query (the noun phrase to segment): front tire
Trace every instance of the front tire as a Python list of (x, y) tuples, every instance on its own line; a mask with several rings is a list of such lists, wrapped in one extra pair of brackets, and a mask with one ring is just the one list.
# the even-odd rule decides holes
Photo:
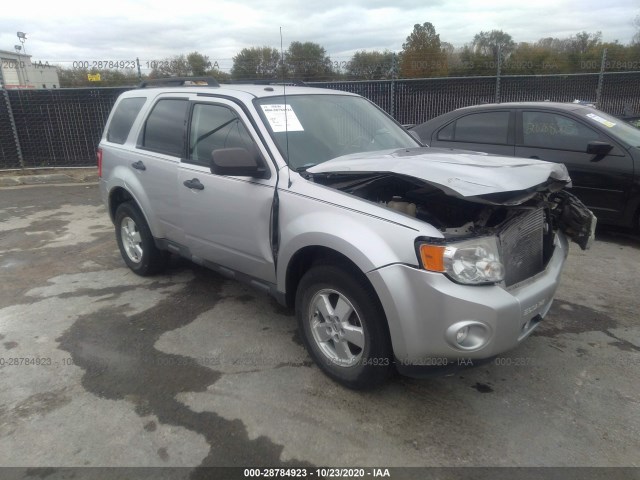
[(350, 388), (359, 389), (372, 388), (385, 382), (393, 371), (391, 346), (385, 316), (375, 293), (365, 280), (336, 266), (330, 265), (320, 265), (312, 268), (303, 276), (298, 286), (296, 297), (296, 314), (299, 326), (306, 348), (315, 362), (329, 377)]
[(131, 202), (125, 202), (118, 206), (115, 215), (115, 230), (117, 242), (122, 256), (128, 267), (135, 273), (142, 276), (152, 275), (161, 272), (166, 267), (168, 259), (168, 253), (157, 248), (147, 222), (137, 206)]

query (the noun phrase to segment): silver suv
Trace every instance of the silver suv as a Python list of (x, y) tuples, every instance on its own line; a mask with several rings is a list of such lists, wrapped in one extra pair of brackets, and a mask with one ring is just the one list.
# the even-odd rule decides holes
[(284, 305), (295, 309), (300, 331), (311, 357), (328, 376), (347, 386), (358, 389), (380, 384), (394, 371), (419, 376), (427, 366), (489, 358), (519, 345), (536, 327), (550, 308), (568, 250), (567, 236), (587, 249), (594, 236), (595, 216), (563, 188), (571, 183), (563, 164), (425, 147), (371, 101), (350, 93), (297, 86), (273, 85), (200, 85), (201, 80), (170, 79), (122, 93), (111, 112), (98, 151), (101, 195), (114, 223), (117, 242), (126, 264), (140, 276), (161, 272), (171, 252), (266, 291)]

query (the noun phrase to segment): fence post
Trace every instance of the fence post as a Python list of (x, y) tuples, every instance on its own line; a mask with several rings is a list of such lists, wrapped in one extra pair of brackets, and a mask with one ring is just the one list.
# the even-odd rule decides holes
[(501, 68), (502, 64), (501, 49), (498, 44), (497, 51), (497, 65), (496, 80), (495, 103), (500, 103), (501, 93), (500, 88), (501, 90)]
[(397, 76), (397, 57), (395, 51), (392, 56), (392, 68), (391, 75), (392, 73), (390, 88), (390, 96), (391, 94), (390, 103), (390, 110), (391, 110), (390, 114), (393, 118), (397, 120), (395, 113), (395, 80)]
[(600, 72), (599, 74), (597, 90), (596, 95), (596, 108), (600, 109), (601, 105), (601, 100), (604, 78), (605, 68), (606, 66), (607, 48), (604, 48), (602, 55)]
[(1, 67), (0, 70), (0, 92), (6, 105), (6, 107), (16, 148), (17, 155), (20, 167), (24, 169), (24, 161), (15, 123), (15, 121), (8, 93), (5, 87), (4, 80)]

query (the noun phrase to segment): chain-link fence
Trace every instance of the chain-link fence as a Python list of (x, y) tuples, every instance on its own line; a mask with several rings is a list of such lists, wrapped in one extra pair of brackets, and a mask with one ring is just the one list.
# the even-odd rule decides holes
[(0, 88), (0, 168), (20, 168), (22, 155), (19, 150), (13, 117), (7, 91)]
[[(313, 83), (309, 85), (357, 93), (373, 101), (403, 124), (420, 123), (460, 107), (497, 101), (552, 101), (569, 102), (577, 99), (598, 103), (599, 109), (617, 116), (640, 112), (640, 71), (608, 73), (516, 76), (494, 76), (338, 82)], [(80, 88), (76, 89), (32, 90), (0, 90), (0, 169), (27, 167), (52, 167), (89, 166), (95, 164), (95, 152), (110, 110), (118, 95), (128, 88)]]
[[(12, 119), (5, 120), (8, 110), (0, 110), (0, 125), (11, 121), (15, 126), (15, 139), (3, 134), (0, 138), (0, 151), (5, 151), (5, 142), (8, 154), (0, 158), (0, 168), (35, 167), (85, 166), (95, 164), (95, 152), (106, 120), (117, 96), (127, 88), (98, 88), (94, 89), (6, 90), (5, 95), (12, 112)], [(11, 143), (18, 146), (19, 150), (10, 150)]]
[[(457, 77), (370, 81), (312, 83), (313, 86), (343, 90), (359, 94), (372, 100), (402, 124), (418, 124), (440, 115), (461, 107), (484, 103), (501, 102), (542, 101), (569, 102), (579, 100), (597, 103), (601, 110), (619, 117), (630, 112), (640, 112), (640, 72), (599, 73), (584, 74), (492, 76), (470, 77)], [(602, 90), (598, 97), (598, 85), (601, 80)]]

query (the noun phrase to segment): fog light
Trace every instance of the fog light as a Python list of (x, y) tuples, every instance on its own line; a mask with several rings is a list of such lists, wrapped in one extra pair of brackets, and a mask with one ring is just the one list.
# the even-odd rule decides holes
[(483, 323), (471, 320), (464, 320), (456, 323), (448, 327), (445, 333), (445, 337), (450, 345), (458, 350), (469, 351), (473, 351), (480, 350), (488, 344), (492, 334), (490, 327)]
[(469, 332), (469, 326), (465, 326), (457, 331), (456, 336), (456, 342), (461, 345), (462, 345), (464, 341), (467, 337)]

